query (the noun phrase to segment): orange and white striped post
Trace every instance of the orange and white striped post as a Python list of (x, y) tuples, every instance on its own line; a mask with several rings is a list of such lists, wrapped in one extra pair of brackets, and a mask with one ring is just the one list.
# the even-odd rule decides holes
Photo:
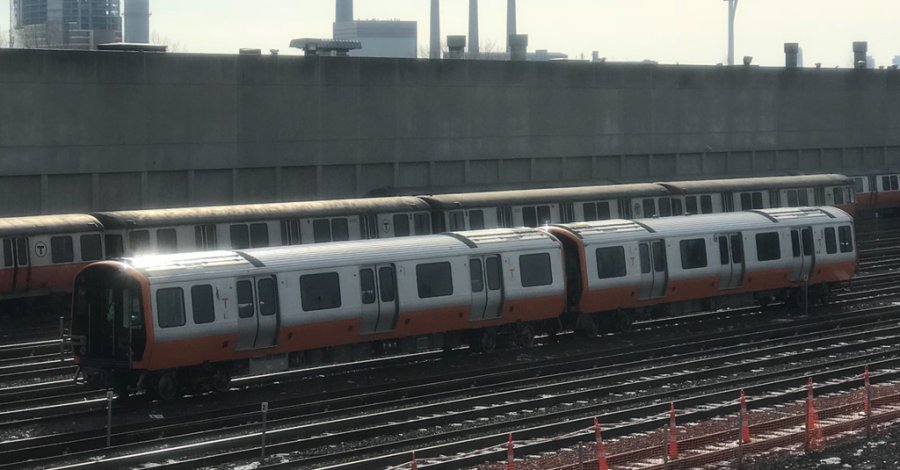
[(507, 470), (515, 470), (514, 455), (514, 447), (513, 442), (512, 435), (510, 432), (508, 438), (507, 461)]
[(608, 470), (608, 466), (605, 451), (604, 445), (602, 441), (601, 431), (597, 417), (594, 417), (595, 436), (596, 446), (596, 453), (598, 460), (598, 470)]
[(417, 470), (417, 460), (415, 455), (415, 451), (412, 451), (411, 470)]
[(670, 402), (670, 413), (669, 434), (668, 457), (670, 460), (674, 460), (678, 458), (677, 430), (676, 425), (676, 420), (675, 413), (674, 402)]
[(864, 413), (866, 421), (866, 436), (871, 438), (871, 428), (872, 388), (870, 382), (869, 368), (866, 364), (864, 372)]
[(746, 400), (744, 391), (741, 389), (740, 396), (740, 405), (741, 409), (740, 413), (741, 427), (741, 441), (744, 443), (750, 443), (749, 418), (747, 408)]
[(813, 388), (813, 384), (812, 377), (809, 377), (807, 385), (808, 395), (807, 394), (806, 427), (806, 437), (805, 448), (807, 452), (814, 452), (820, 450), (824, 439), (823, 433), (818, 421), (817, 415), (814, 407)]

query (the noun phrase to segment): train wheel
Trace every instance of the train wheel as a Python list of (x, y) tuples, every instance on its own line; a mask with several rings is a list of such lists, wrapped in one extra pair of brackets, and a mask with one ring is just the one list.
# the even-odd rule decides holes
[(524, 323), (518, 326), (516, 333), (515, 341), (518, 346), (522, 348), (531, 348), (534, 344), (535, 334), (534, 330), (531, 325)]
[(491, 328), (486, 329), (482, 330), (479, 340), (478, 349), (482, 352), (487, 354), (491, 353), (496, 349), (497, 345), (497, 335), (495, 330)]
[(225, 393), (229, 391), (231, 383), (231, 374), (227, 369), (223, 367), (224, 368), (218, 368), (212, 377), (212, 388), (215, 392), (220, 393)]
[(177, 374), (173, 371), (169, 371), (162, 374), (159, 378), (156, 384), (156, 394), (161, 400), (168, 401), (173, 400), (179, 397), (181, 393), (181, 389)]

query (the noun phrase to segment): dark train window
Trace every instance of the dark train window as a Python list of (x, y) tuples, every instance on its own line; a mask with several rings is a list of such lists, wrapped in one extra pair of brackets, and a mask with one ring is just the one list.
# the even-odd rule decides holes
[(752, 193), (752, 205), (753, 209), (760, 209), (764, 208), (763, 206), (763, 202), (762, 193), (760, 192), (756, 192)]
[(484, 214), (482, 210), (473, 210), (469, 212), (469, 225), (470, 229), (475, 230), (484, 228)]
[(448, 213), (449, 219), (449, 231), (456, 231), (465, 230), (466, 228), (464, 211), (453, 211)]
[(732, 263), (743, 263), (744, 259), (743, 246), (743, 240), (741, 234), (734, 234), (730, 236), (731, 243), (732, 259)]
[(106, 258), (110, 259), (115, 258), (121, 258), (124, 254), (124, 250), (123, 237), (120, 235), (111, 235), (107, 234), (105, 236), (106, 254)]
[(235, 249), (244, 249), (250, 247), (249, 232), (247, 225), (243, 224), (236, 225), (231, 225), (230, 228), (231, 248)]
[(344, 218), (336, 218), (331, 220), (331, 227), (332, 237), (334, 241), (345, 241), (349, 240), (349, 228), (348, 219)]
[(662, 217), (666, 217), (671, 216), (671, 197), (659, 198), (659, 215)]
[(705, 242), (703, 238), (696, 239), (682, 240), (679, 242), (681, 255), (681, 265), (684, 270), (702, 268), (707, 266), (707, 256)]
[(721, 235), (718, 239), (718, 244), (720, 255), (720, 265), (727, 265), (731, 263), (730, 259), (728, 246), (727, 242), (727, 237)]
[(855, 191), (858, 193), (866, 192), (864, 190), (864, 179), (861, 177), (854, 177), (853, 179), (855, 187)]
[(83, 235), (80, 237), (81, 259), (84, 261), (88, 261), (97, 260), (102, 258), (102, 249), (101, 236), (98, 234), (92, 234), (90, 235)]
[(395, 214), (393, 218), (394, 236), (398, 237), (409, 236), (410, 234), (409, 217), (405, 214)]
[(300, 225), (299, 219), (291, 219), (289, 220), (282, 220), (280, 224), (281, 226), (281, 240), (282, 245), (297, 245), (302, 243)]
[(51, 238), (51, 254), (52, 262), (57, 263), (72, 262), (74, 259), (74, 254), (73, 241), (71, 236), (59, 236)]
[(787, 201), (788, 207), (797, 207), (798, 205), (797, 191), (795, 190), (787, 190)]
[(824, 230), (825, 241), (826, 251), (827, 254), (833, 254), (837, 253), (837, 241), (834, 227), (826, 227)]
[(167, 229), (161, 229), (157, 230), (157, 251), (160, 253), (172, 253), (177, 252), (177, 237), (176, 230), (172, 228)]
[(521, 283), (523, 287), (527, 287), (548, 285), (552, 284), (551, 259), (549, 253), (538, 253), (540, 254), (523, 255), (519, 257), (519, 265), (521, 277)]
[(236, 285), (239, 318), (250, 318), (254, 316), (253, 293), (253, 287), (251, 282), (246, 280), (242, 281), (238, 281)]
[(843, 226), (838, 228), (838, 232), (840, 244), (840, 250), (842, 253), (851, 252), (853, 251), (852, 231), (850, 226)]
[(195, 238), (196, 248), (201, 251), (208, 250), (215, 250), (217, 247), (217, 239), (216, 226), (213, 224), (207, 224), (203, 225), (199, 225), (195, 226)]
[(12, 245), (12, 239), (3, 239), (3, 246), (4, 266), (8, 267), (12, 266), (13, 262)]
[(416, 266), (417, 288), (419, 298), (429, 298), (452, 295), (453, 291), (451, 271), (451, 266), (449, 262), (439, 262), (435, 263), (420, 264)]
[(660, 241), (654, 241), (651, 245), (651, 249), (653, 257), (653, 267), (655, 272), (662, 272), (666, 271), (667, 267), (667, 260), (665, 246), (664, 242)]
[(328, 242), (332, 241), (331, 232), (331, 222), (327, 219), (319, 219), (313, 221), (314, 242), (317, 243)]
[(501, 277), (500, 260), (499, 256), (493, 256), (486, 258), (485, 265), (487, 277), (488, 290), (499, 290), (501, 287)]
[(393, 267), (381, 267), (378, 272), (379, 274), (379, 290), (382, 302), (391, 302), (395, 300), (396, 293), (394, 269)]
[(656, 205), (654, 199), (647, 198), (642, 201), (643, 216), (648, 218), (656, 216)]
[(414, 221), (415, 231), (416, 235), (423, 235), (431, 233), (431, 226), (430, 215), (426, 213), (419, 213), (414, 215)]
[(814, 251), (814, 245), (813, 241), (812, 230), (808, 228), (801, 230), (801, 239), (804, 256), (811, 256)]
[(19, 266), (24, 266), (29, 264), (29, 253), (28, 246), (26, 238), (16, 238), (16, 250), (17, 254), (16, 258), (16, 264)]
[(688, 196), (685, 198), (686, 212), (688, 214), (698, 214), (697, 207), (697, 200), (696, 196)]
[(537, 218), (537, 213), (534, 207), (529, 206), (522, 208), (523, 220), (523, 225), (527, 227), (535, 227), (538, 225)]
[(611, 218), (610, 205), (609, 201), (602, 201), (597, 203), (597, 220), (607, 220)]
[(800, 257), (801, 253), (800, 248), (799, 233), (795, 230), (791, 232), (792, 257)]
[(640, 256), (641, 272), (644, 274), (651, 272), (650, 253), (648, 245), (643, 243), (639, 245)]
[(250, 247), (255, 248), (268, 247), (269, 245), (268, 225), (265, 223), (250, 224)]
[(895, 175), (887, 175), (882, 177), (882, 182), (883, 190), (887, 191), (896, 190), (900, 189), (900, 186), (898, 186), (898, 177)]
[(625, 258), (624, 247), (620, 246), (613, 247), (597, 248), (596, 253), (598, 275), (600, 279), (606, 279), (626, 276), (626, 262)]
[(471, 289), (473, 293), (483, 292), (484, 288), (484, 278), (483, 273), (482, 264), (480, 259), (470, 259), (470, 271)]
[(599, 220), (597, 217), (597, 213), (596, 209), (597, 207), (595, 203), (584, 203), (582, 206), (583, 212), (583, 216), (585, 221), (590, 221)]
[(834, 204), (838, 205), (843, 204), (844, 204), (844, 193), (843, 188), (833, 188), (833, 192)]
[(673, 199), (671, 200), (672, 208), (672, 214), (677, 216), (678, 215), (682, 215), (683, 213), (682, 202), (680, 199)]
[(808, 206), (809, 204), (808, 195), (808, 191), (804, 189), (800, 189), (802, 190), (798, 190), (798, 201), (800, 206)]
[(150, 238), (149, 231), (145, 230), (137, 230), (129, 232), (129, 242), (130, 248), (133, 253), (150, 251)]
[(373, 269), (362, 269), (360, 272), (360, 280), (361, 298), (363, 304), (370, 304), (374, 303), (376, 299), (375, 290), (375, 279)]
[(550, 206), (543, 205), (537, 207), (537, 211), (538, 221), (540, 225), (545, 225), (551, 223), (551, 213)]
[(779, 240), (779, 234), (776, 232), (770, 232), (766, 233), (760, 233), (755, 236), (756, 240), (757, 256), (758, 261), (767, 261), (780, 259), (781, 256)]
[(752, 209), (752, 202), (750, 193), (745, 192), (740, 194), (741, 208), (744, 211)]
[(304, 275), (300, 277), (300, 283), (302, 307), (304, 311), (312, 311), (336, 308), (341, 307), (341, 293), (338, 273), (334, 272), (328, 273)]
[(257, 287), (259, 307), (260, 314), (264, 316), (269, 316), (275, 314), (277, 311), (277, 297), (276, 286), (274, 278), (267, 277), (257, 281)]
[(185, 317), (183, 297), (183, 290), (180, 288), (166, 288), (164, 289), (159, 289), (156, 294), (158, 323), (161, 328), (184, 326), (186, 321)]
[(700, 196), (701, 210), (704, 214), (713, 212), (712, 203), (712, 198), (709, 194)]
[(212, 286), (208, 285), (191, 286), (191, 300), (192, 304), (193, 320), (195, 324), (200, 324), (213, 322), (215, 318), (215, 311), (213, 297), (213, 291)]

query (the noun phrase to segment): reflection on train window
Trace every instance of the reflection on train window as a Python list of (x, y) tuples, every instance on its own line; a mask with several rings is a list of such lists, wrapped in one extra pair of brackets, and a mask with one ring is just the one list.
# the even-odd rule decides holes
[(51, 237), (51, 258), (53, 263), (59, 263), (72, 262), (74, 259), (74, 250), (72, 237), (68, 236)]
[(305, 275), (300, 276), (301, 301), (303, 311), (311, 311), (336, 308), (341, 307), (341, 294), (338, 273), (334, 272)]
[(410, 236), (409, 216), (406, 214), (395, 214), (392, 219), (393, 220), (394, 236), (399, 237)]
[(655, 272), (665, 272), (667, 269), (667, 259), (665, 245), (663, 241), (653, 241), (651, 245), (651, 250), (653, 257), (653, 266)]
[(680, 240), (680, 247), (682, 268), (686, 270), (691, 269), (702, 268), (707, 266), (707, 256), (705, 244), (705, 240), (701, 238), (697, 239)]
[(175, 327), (185, 325), (185, 317), (183, 297), (183, 290), (180, 288), (167, 288), (163, 289), (159, 289), (156, 296), (157, 304), (158, 323), (161, 328)]
[(855, 177), (851, 179), (854, 181), (855, 188), (855, 192), (860, 193), (865, 192), (864, 183), (864, 178), (862, 177)]
[(538, 221), (540, 225), (547, 225), (551, 223), (551, 213), (550, 206), (542, 205), (537, 207)]
[(91, 234), (89, 235), (83, 235), (80, 237), (81, 259), (84, 261), (90, 261), (97, 260), (102, 258), (102, 249), (101, 236), (98, 234)]
[(550, 257), (549, 253), (538, 253), (540, 254), (525, 255), (519, 256), (519, 265), (521, 277), (521, 283), (523, 287), (527, 287), (548, 285), (552, 284), (552, 275)]
[(853, 247), (852, 232), (851, 227), (847, 226), (841, 226), (838, 230), (839, 239), (840, 243), (840, 250), (842, 253), (853, 252)]
[(265, 223), (250, 224), (250, 245), (252, 248), (269, 247), (268, 225)]
[(711, 213), (713, 212), (712, 203), (712, 197), (709, 195), (700, 195), (701, 210), (703, 214)]
[(758, 233), (755, 237), (756, 240), (757, 256), (758, 261), (767, 261), (780, 259), (780, 253), (779, 234), (776, 232), (768, 232), (766, 233)]
[(162, 229), (157, 230), (157, 251), (160, 253), (172, 253), (177, 252), (177, 237), (176, 230), (172, 228)]
[(482, 210), (470, 210), (469, 213), (469, 228), (473, 230), (484, 229), (484, 215)]
[(596, 252), (597, 265), (598, 275), (600, 279), (606, 279), (626, 276), (626, 262), (623, 246), (612, 247), (598, 248)]
[(685, 198), (686, 212), (689, 215), (696, 214), (698, 213), (697, 208), (697, 196), (688, 196)]
[(449, 262), (432, 263), (420, 264), (416, 266), (417, 289), (419, 298), (429, 298), (452, 295), (453, 291), (451, 272), (451, 266)]
[(191, 287), (191, 299), (193, 320), (195, 324), (200, 324), (213, 322), (215, 318), (213, 295), (212, 285), (197, 285)]
[(837, 253), (837, 241), (834, 227), (826, 227), (824, 230), (825, 241), (826, 251), (827, 254), (833, 254)]
[(426, 213), (416, 213), (414, 217), (415, 235), (421, 235), (430, 234), (431, 230), (430, 215)]
[(137, 230), (129, 232), (129, 243), (132, 253), (145, 252), (150, 250), (150, 236), (148, 230)]

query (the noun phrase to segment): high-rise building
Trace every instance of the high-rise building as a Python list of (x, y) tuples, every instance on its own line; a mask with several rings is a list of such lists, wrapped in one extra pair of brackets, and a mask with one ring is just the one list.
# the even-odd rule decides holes
[(10, 0), (11, 16), (11, 46), (19, 48), (47, 48), (92, 49), (98, 44), (117, 42), (122, 40), (122, 25), (119, 0)]

